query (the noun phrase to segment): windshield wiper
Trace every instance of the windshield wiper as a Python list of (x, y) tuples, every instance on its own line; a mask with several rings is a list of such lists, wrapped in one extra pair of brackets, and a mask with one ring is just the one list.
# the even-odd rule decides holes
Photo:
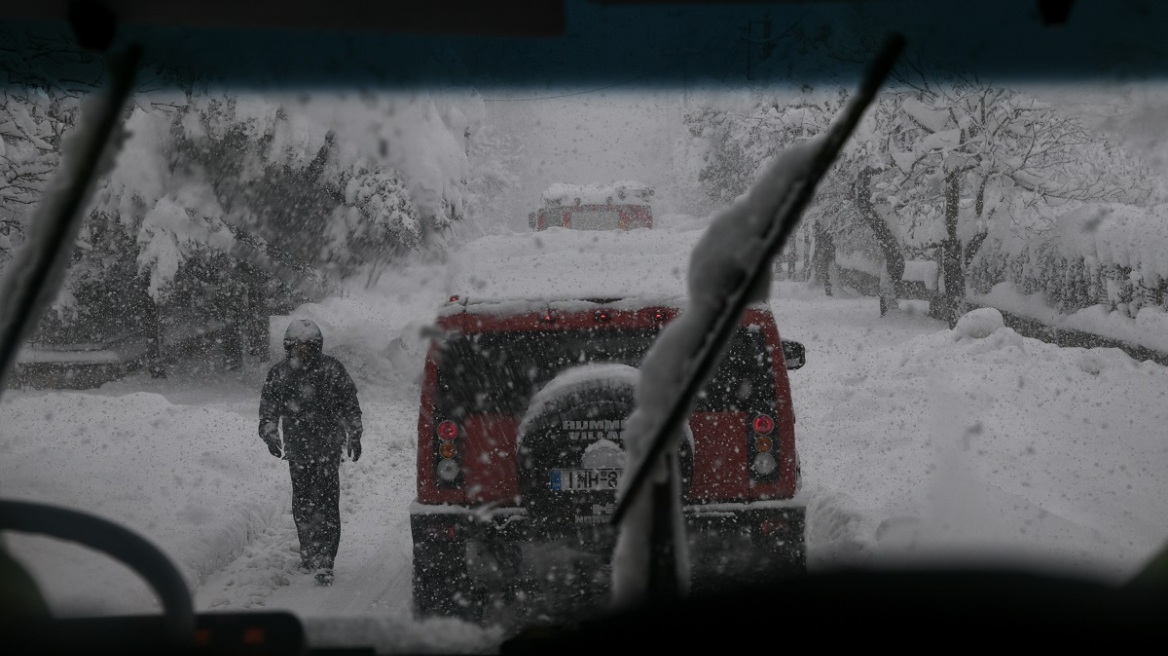
[(824, 177), (889, 74), (904, 48), (905, 40), (899, 35), (892, 35), (881, 49), (864, 77), (857, 93), (852, 97), (840, 116), (825, 134), (818, 148), (811, 156), (805, 175), (793, 182), (769, 225), (763, 241), (763, 248), (754, 262), (750, 263), (743, 277), (727, 297), (722, 309), (697, 350), (689, 359), (691, 363), (677, 397), (673, 401), (663, 419), (651, 432), (650, 444), (644, 456), (636, 465), (628, 485), (618, 500), (610, 523), (619, 525), (649, 479), (649, 474), (671, 443), (671, 437), (679, 430), (695, 397), (717, 364), (749, 300), (750, 292), (757, 288), (772, 260), (784, 246), (814, 194), (818, 183)]

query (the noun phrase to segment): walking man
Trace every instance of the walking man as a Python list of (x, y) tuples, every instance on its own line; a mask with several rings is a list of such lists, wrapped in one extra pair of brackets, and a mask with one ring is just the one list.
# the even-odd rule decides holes
[(283, 340), (286, 358), (270, 369), (261, 395), (259, 411), (259, 433), (272, 455), (289, 461), (293, 494), (292, 511), (299, 538), (302, 570), (314, 573), (318, 585), (331, 585), (340, 536), (339, 491), (339, 466), (344, 449), (354, 463), (360, 458), (362, 430), (361, 412), (354, 383), (339, 360), (323, 354), (323, 337), (316, 324), (307, 320), (295, 320), (289, 325)]

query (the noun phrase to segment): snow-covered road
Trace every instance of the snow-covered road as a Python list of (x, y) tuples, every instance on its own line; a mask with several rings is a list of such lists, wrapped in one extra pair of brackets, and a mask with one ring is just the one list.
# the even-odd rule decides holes
[[(967, 324), (955, 332), (921, 314), (902, 311), (880, 320), (873, 298), (824, 297), (821, 290), (780, 282), (771, 301), (784, 337), (806, 344), (808, 366), (791, 374), (809, 516), (809, 559), (815, 569), (846, 562), (891, 562), (976, 553), (980, 558), (1002, 553), (1117, 580), (1133, 571), (1168, 535), (1168, 453), (1162, 426), (1168, 425), (1168, 369), (1134, 362), (1120, 352), (1059, 349), (990, 325)], [(126, 379), (92, 392), (13, 392), (0, 407), (0, 495), (45, 500), (95, 511), (148, 534), (178, 562), (193, 585), (199, 609), (289, 609), (306, 618), (315, 644), (340, 644), (359, 639), (392, 649), (478, 649), (496, 644), (502, 633), (449, 620), (412, 621), (409, 611), (411, 552), (407, 510), (414, 496), (414, 433), (417, 419), (416, 342), (409, 335), (431, 318), (441, 291), (420, 274), (392, 285), (412, 292), (355, 295), (303, 310), (321, 321), (358, 380), (368, 436), (362, 461), (342, 465), (342, 536), (335, 586), (320, 589), (296, 569), (296, 540), (289, 510), (290, 485), (284, 463), (270, 457), (256, 436), (255, 416), (261, 369), (202, 378)], [(48, 585), (53, 604), (66, 612), (141, 612), (154, 608), (154, 599), (128, 571), (72, 547), (30, 537), (13, 537), (12, 548)]]
[[(295, 530), (289, 510), (254, 542), (244, 554), (206, 580), (198, 591), (196, 602), (201, 608), (286, 608), (305, 616), (367, 614), (371, 612), (408, 616), (411, 586), (410, 565), (412, 561), (408, 506), (414, 495), (414, 429), (417, 420), (416, 397), (400, 398), (392, 388), (373, 387), (361, 391), (366, 431), (365, 450), (359, 463), (344, 462), (341, 477), (342, 545), (336, 565), (337, 578), (332, 588), (317, 588), (309, 576), (294, 572), (299, 561)], [(290, 494), (290, 484), (282, 483), (280, 492), (286, 497)]]

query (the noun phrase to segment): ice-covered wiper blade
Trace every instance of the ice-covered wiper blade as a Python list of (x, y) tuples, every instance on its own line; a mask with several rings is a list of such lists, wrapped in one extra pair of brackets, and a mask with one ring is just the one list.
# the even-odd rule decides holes
[(693, 400), (717, 364), (754, 290), (763, 280), (774, 256), (781, 250), (813, 196), (819, 182), (825, 175), (888, 76), (904, 47), (904, 37), (894, 35), (889, 38), (876, 57), (858, 89), (835, 122), (806, 156), (806, 166), (799, 176), (791, 181), (763, 237), (762, 246), (744, 269), (744, 274), (726, 297), (721, 310), (711, 324), (698, 348), (686, 359), (689, 363), (677, 395), (660, 422), (649, 431), (649, 446), (635, 466), (617, 503), (611, 522), (618, 525), (648, 481), (651, 472), (685, 419)]

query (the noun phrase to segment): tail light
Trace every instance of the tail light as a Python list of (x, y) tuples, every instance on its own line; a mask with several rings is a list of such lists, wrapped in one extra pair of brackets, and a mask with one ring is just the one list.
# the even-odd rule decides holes
[(453, 441), (445, 441), (440, 444), (439, 450), (440, 456), (444, 459), (448, 459), (453, 458), (458, 455), (458, 451), (457, 447)]
[(778, 475), (778, 462), (775, 451), (775, 442), (772, 434), (775, 429), (775, 421), (770, 415), (758, 414), (750, 423), (753, 434), (749, 442), (748, 456), (750, 460), (749, 465), (752, 479), (759, 481), (771, 480)]
[(768, 452), (757, 453), (754, 457), (751, 463), (751, 470), (755, 475), (756, 478), (767, 478), (773, 475), (777, 469), (777, 462), (773, 454)]
[(437, 428), (437, 432), (440, 439), (445, 440), (453, 440), (457, 438), (459, 432), (459, 428), (455, 422), (447, 420), (440, 423)]
[(774, 421), (770, 416), (764, 415), (758, 415), (753, 419), (752, 426), (754, 432), (760, 435), (768, 435), (774, 430)]
[(461, 475), (461, 467), (457, 460), (453, 459), (441, 459), (436, 466), (436, 473), (440, 482), (451, 486), (456, 485)]
[(545, 312), (541, 320), (547, 323), (552, 323), (557, 320), (557, 316), (552, 310), (548, 309)]
[(605, 323), (610, 321), (611, 317), (607, 310), (597, 310), (594, 315), (594, 319), (596, 322)]
[(461, 431), (460, 427), (454, 421), (444, 420), (437, 425), (436, 432), (438, 437), (435, 470), (438, 485), (444, 487), (456, 487), (461, 484), (462, 473), (457, 440)]

